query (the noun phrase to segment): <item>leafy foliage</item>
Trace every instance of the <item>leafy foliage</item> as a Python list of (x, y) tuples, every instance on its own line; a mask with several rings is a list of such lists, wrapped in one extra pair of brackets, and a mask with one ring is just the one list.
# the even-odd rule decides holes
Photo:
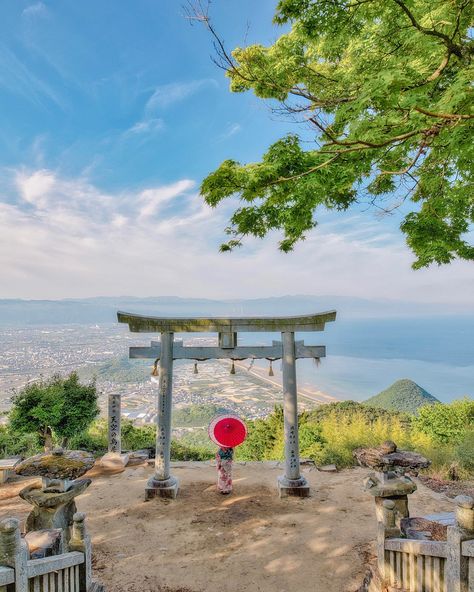
[(468, 431), (474, 427), (474, 401), (465, 399), (446, 405), (440, 403), (420, 408), (418, 417), (415, 420), (415, 424), (420, 431), (432, 437), (435, 441), (443, 443), (459, 443), (466, 435)]
[(248, 434), (246, 439), (243, 444), (236, 449), (236, 458), (243, 460), (260, 460), (283, 459), (283, 409), (281, 405), (276, 405), (273, 412), (266, 419), (259, 419), (252, 421), (247, 421)]
[[(472, 443), (474, 424), (471, 408), (474, 403), (466, 400), (444, 405), (439, 403), (421, 408), (419, 417), (372, 407), (351, 401), (323, 405), (310, 412), (303, 412), (299, 417), (300, 452), (302, 457), (309, 457), (319, 465), (335, 464), (339, 467), (353, 466), (354, 461), (352, 453), (355, 448), (376, 446), (388, 439), (395, 441), (400, 448), (419, 451), (433, 462), (430, 470), (443, 477), (449, 476), (453, 464), (459, 467), (458, 473), (472, 478), (474, 472)], [(284, 460), (283, 412), (281, 407), (276, 407), (274, 412), (264, 420), (248, 421), (249, 437), (236, 451), (237, 458), (243, 460)], [(433, 410), (442, 408), (443, 418), (452, 418), (447, 421), (456, 427), (446, 428), (441, 440), (438, 428), (432, 433), (429, 428)]]
[(431, 404), (440, 403), (437, 399), (413, 381), (408, 379), (402, 379), (397, 381), (388, 388), (377, 395), (366, 400), (365, 404), (378, 408), (382, 408), (391, 411), (398, 411), (411, 414), (416, 414), (422, 406)]
[[(363, 416), (366, 422), (371, 423), (380, 418), (385, 419), (390, 419), (398, 414), (383, 408), (348, 400), (346, 401), (336, 402), (318, 406), (307, 414), (310, 421), (319, 422), (330, 416), (332, 417), (349, 418), (356, 416)], [(405, 419), (401, 414), (399, 419)]]
[(456, 448), (455, 454), (460, 463), (462, 467), (474, 474), (474, 429), (470, 429), (465, 435), (461, 441)]
[(97, 393), (95, 383), (80, 384), (77, 373), (73, 372), (68, 376), (55, 375), (50, 379), (33, 382), (25, 386), (18, 394), (13, 397), (13, 406), (9, 416), (12, 430), (19, 433), (37, 433), (43, 445), (48, 446), (52, 445), (52, 436), (60, 439), (65, 444), (69, 438), (85, 430), (99, 413), (97, 402)]
[(404, 202), (410, 209), (400, 227), (417, 258), (412, 267), (449, 263), (453, 258), (474, 259), (474, 247), (467, 242), (466, 234), (474, 218), (473, 166), (474, 158), (472, 98), (472, 32), (473, 2), (466, 0), (279, 0), (275, 20), (278, 24), (291, 23), (291, 29), (270, 46), (254, 45), (228, 53), (207, 15), (198, 15), (215, 37), (219, 63), (226, 71), (232, 92), (253, 91), (258, 97), (269, 100), (277, 112), (290, 115), (294, 121), (310, 127), (313, 146), (307, 149), (308, 135), (289, 134), (272, 144), (259, 162), (242, 165), (234, 160), (226, 160), (202, 182), (201, 191), (207, 203), (214, 207), (227, 198), (238, 194), (243, 204), (233, 214), (224, 251), (240, 245), (244, 236), (263, 237), (273, 230), (283, 231), (280, 248), (287, 252), (316, 225), (315, 213), (322, 208), (342, 210), (361, 200), (389, 213)]
[(0, 426), (0, 458), (7, 458), (18, 455), (23, 456), (30, 456), (37, 453), (40, 449), (40, 445), (38, 437), (36, 433), (22, 433), (14, 432), (9, 425), (4, 426)]

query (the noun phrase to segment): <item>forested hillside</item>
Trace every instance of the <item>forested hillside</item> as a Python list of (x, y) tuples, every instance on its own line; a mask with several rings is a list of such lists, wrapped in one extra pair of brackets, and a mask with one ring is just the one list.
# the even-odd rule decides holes
[(392, 384), (389, 388), (381, 392), (377, 395), (366, 400), (364, 403), (372, 407), (379, 408), (391, 411), (398, 411), (403, 413), (416, 414), (421, 406), (438, 403), (440, 401), (413, 381), (408, 379), (401, 379)]

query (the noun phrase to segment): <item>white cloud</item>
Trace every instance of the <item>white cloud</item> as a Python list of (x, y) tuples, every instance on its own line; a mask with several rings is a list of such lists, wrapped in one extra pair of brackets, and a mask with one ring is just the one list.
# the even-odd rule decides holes
[(155, 88), (153, 93), (146, 103), (145, 110), (148, 113), (154, 113), (159, 110), (166, 108), (176, 103), (181, 102), (207, 86), (217, 86), (216, 80), (210, 79), (203, 79), (189, 82), (178, 82), (161, 85)]
[(224, 238), (223, 229), (236, 202), (211, 210), (194, 191), (195, 184), (186, 178), (167, 185), (150, 187), (137, 191), (104, 192), (83, 178), (67, 179), (47, 169), (13, 172), (13, 196), (9, 179), (2, 192), (9, 197), (9, 203), (0, 203), (0, 267), (2, 271), (0, 297), (53, 298), (128, 294), (140, 296), (173, 294), (177, 295), (216, 298), (280, 296), (293, 293), (342, 295), (369, 298), (384, 298), (469, 305), (473, 291), (471, 264), (458, 262), (448, 266), (414, 272), (410, 267), (412, 257), (398, 234), (386, 234), (386, 228), (367, 216), (346, 216), (339, 224), (323, 223), (288, 256), (277, 251), (277, 234), (264, 241), (249, 239), (245, 247), (231, 254), (220, 254), (217, 247)]
[(55, 183), (55, 177), (49, 170), (39, 170), (31, 174), (27, 174), (21, 171), (16, 177), (16, 184), (19, 190), (21, 196), (25, 201), (38, 207), (43, 207), (47, 205), (49, 196), (50, 196)]

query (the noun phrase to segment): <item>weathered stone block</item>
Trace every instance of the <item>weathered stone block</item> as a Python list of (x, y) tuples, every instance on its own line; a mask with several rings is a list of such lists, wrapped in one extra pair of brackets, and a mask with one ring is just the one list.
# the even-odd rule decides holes
[(108, 452), (101, 458), (100, 463), (101, 468), (106, 470), (115, 471), (123, 471), (129, 462), (129, 458), (128, 454), (121, 454), (114, 452)]
[(171, 477), (163, 481), (159, 481), (152, 478), (149, 480), (145, 489), (145, 501), (158, 497), (170, 499), (176, 499), (179, 489), (179, 482), (175, 477)]
[(303, 476), (295, 480), (290, 480), (283, 476), (278, 477), (278, 482), (279, 498), (292, 497), (310, 497), (310, 488)]
[(63, 534), (61, 529), (43, 529), (29, 532), (25, 535), (25, 540), (28, 546), (30, 558), (33, 559), (38, 559), (55, 555), (58, 555), (64, 552), (63, 545)]

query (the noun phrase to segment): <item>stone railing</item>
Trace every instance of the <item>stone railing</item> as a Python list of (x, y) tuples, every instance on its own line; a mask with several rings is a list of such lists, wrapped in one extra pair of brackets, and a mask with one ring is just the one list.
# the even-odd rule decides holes
[(393, 500), (387, 499), (382, 502), (382, 518), (378, 524), (377, 551), (377, 562), (379, 582), (373, 581), (367, 589), (371, 592), (394, 591), (415, 592), (474, 592), (474, 498), (466, 496), (458, 496), (455, 500), (456, 505), (455, 524), (447, 527), (447, 541), (420, 540), (401, 538), (396, 506)]
[(72, 535), (68, 545), (69, 552), (38, 559), (29, 559), (29, 553), (26, 541), (21, 537), (19, 522), (16, 518), (8, 518), (0, 521), (0, 592), (89, 592), (93, 589), (104, 590), (92, 582), (91, 555), (91, 544), (85, 523), (85, 517), (83, 513), (78, 512), (74, 515), (73, 522)]

